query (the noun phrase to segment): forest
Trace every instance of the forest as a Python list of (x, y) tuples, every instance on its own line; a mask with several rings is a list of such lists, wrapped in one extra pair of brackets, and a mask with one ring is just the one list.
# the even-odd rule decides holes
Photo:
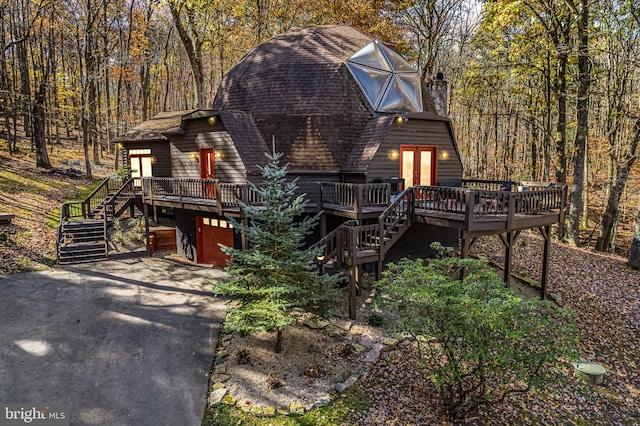
[(116, 150), (111, 139), (162, 111), (209, 108), (222, 78), (253, 46), (294, 26), (346, 24), (391, 44), (406, 56), (427, 80), (440, 71), (449, 84), (448, 109), (462, 155), (466, 178), (567, 182), (571, 191), (566, 240), (571, 244), (592, 246), (600, 252), (615, 252), (629, 258), (631, 266), (640, 267), (640, 171), (636, 163), (640, 129), (640, 6), (633, 0), (411, 0), (0, 0), (0, 33), (3, 52), (0, 63), (0, 148), (12, 155), (19, 149), (18, 140), (26, 137), (39, 167), (52, 168), (47, 151), (64, 139), (74, 139), (83, 151), (86, 174), (91, 178), (92, 168), (104, 161), (103, 154)]

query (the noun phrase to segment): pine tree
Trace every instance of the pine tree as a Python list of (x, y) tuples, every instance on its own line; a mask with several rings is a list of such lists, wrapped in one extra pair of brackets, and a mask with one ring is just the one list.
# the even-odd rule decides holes
[(230, 278), (215, 288), (216, 293), (231, 296), (236, 305), (230, 309), (226, 322), (228, 328), (246, 333), (275, 329), (277, 333), (275, 350), (278, 354), (282, 348), (282, 331), (288, 325), (296, 321), (296, 312), (312, 312), (324, 317), (332, 310), (338, 276), (318, 275), (314, 264), (315, 253), (303, 249), (305, 236), (316, 226), (319, 216), (300, 218), (307, 203), (302, 196), (295, 197), (296, 181), (286, 182), (287, 166), (280, 166), (281, 154), (267, 155), (271, 163), (261, 168), (264, 184), (259, 187), (251, 184), (251, 190), (258, 193), (262, 202), (262, 206), (252, 206), (240, 202), (240, 207), (248, 220), (245, 225), (235, 222), (234, 226), (245, 233), (249, 248), (245, 251), (226, 247), (222, 249), (233, 259), (226, 268)]

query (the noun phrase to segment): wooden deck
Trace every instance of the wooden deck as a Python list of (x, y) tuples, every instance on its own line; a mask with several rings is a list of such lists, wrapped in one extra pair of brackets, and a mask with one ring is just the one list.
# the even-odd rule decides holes
[[(416, 222), (457, 229), (472, 233), (498, 233), (552, 225), (564, 219), (564, 207), (566, 203), (566, 189), (535, 189), (525, 192), (515, 192), (497, 189), (476, 189), (457, 187), (429, 187), (412, 187), (411, 197), (401, 201), (411, 204), (411, 212)], [(216, 213), (227, 216), (236, 217), (241, 215), (240, 202), (258, 207), (261, 203), (258, 195), (248, 184), (229, 184), (207, 179), (143, 178), (140, 194), (144, 202), (150, 205)], [(390, 184), (369, 184), (319, 183), (299, 189), (300, 194), (305, 193), (308, 201), (305, 210), (310, 213), (322, 211), (326, 214), (364, 222), (376, 219), (393, 203)]]

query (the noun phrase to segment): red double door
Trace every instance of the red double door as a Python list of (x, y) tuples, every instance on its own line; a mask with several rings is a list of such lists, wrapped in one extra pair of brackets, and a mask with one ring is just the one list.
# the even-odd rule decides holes
[(413, 186), (431, 186), (436, 184), (436, 174), (437, 152), (436, 147), (419, 146), (411, 145), (400, 145), (400, 177), (404, 179), (405, 184), (405, 188)]

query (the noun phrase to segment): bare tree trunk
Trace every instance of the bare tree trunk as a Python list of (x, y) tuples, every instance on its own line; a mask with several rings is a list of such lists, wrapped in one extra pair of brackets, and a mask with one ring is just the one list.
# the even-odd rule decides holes
[(628, 265), (635, 269), (640, 269), (640, 200), (637, 207), (634, 237), (631, 245), (630, 252), (628, 260)]
[(618, 207), (622, 194), (626, 187), (630, 171), (636, 160), (636, 153), (637, 147), (640, 142), (640, 117), (635, 121), (634, 130), (631, 142), (627, 146), (619, 161), (616, 174), (615, 181), (610, 190), (606, 208), (602, 218), (602, 225), (600, 234), (596, 243), (596, 250), (601, 251), (611, 251), (612, 247), (612, 236), (615, 224), (619, 215)]
[(46, 95), (46, 85), (43, 81), (40, 85), (35, 97), (33, 117), (33, 136), (36, 153), (36, 165), (47, 169), (51, 169), (51, 165), (48, 156), (45, 137), (45, 114), (44, 107)]
[(583, 186), (585, 179), (585, 163), (588, 131), (590, 72), (588, 44), (589, 36), (588, 32), (589, 18), (589, 7), (588, 0), (582, 0), (579, 15), (578, 33), (579, 43), (578, 72), (579, 72), (577, 98), (577, 124), (575, 141), (574, 170), (574, 176), (571, 194), (571, 201), (569, 214), (568, 237), (569, 244), (579, 245), (579, 237), (583, 190)]
[[(202, 55), (202, 45), (203, 43), (194, 27), (194, 11), (185, 5), (178, 6), (173, 2), (169, 2), (169, 6), (173, 19), (175, 27), (182, 42), (188, 57), (190, 63), (195, 85), (196, 93), (197, 108), (202, 109), (206, 108), (206, 97), (204, 91), (204, 75)], [(182, 20), (184, 15), (186, 23)]]
[(283, 337), (283, 330), (279, 328), (277, 328), (277, 333), (275, 347), (275, 352), (277, 353), (281, 353), (282, 351)]

